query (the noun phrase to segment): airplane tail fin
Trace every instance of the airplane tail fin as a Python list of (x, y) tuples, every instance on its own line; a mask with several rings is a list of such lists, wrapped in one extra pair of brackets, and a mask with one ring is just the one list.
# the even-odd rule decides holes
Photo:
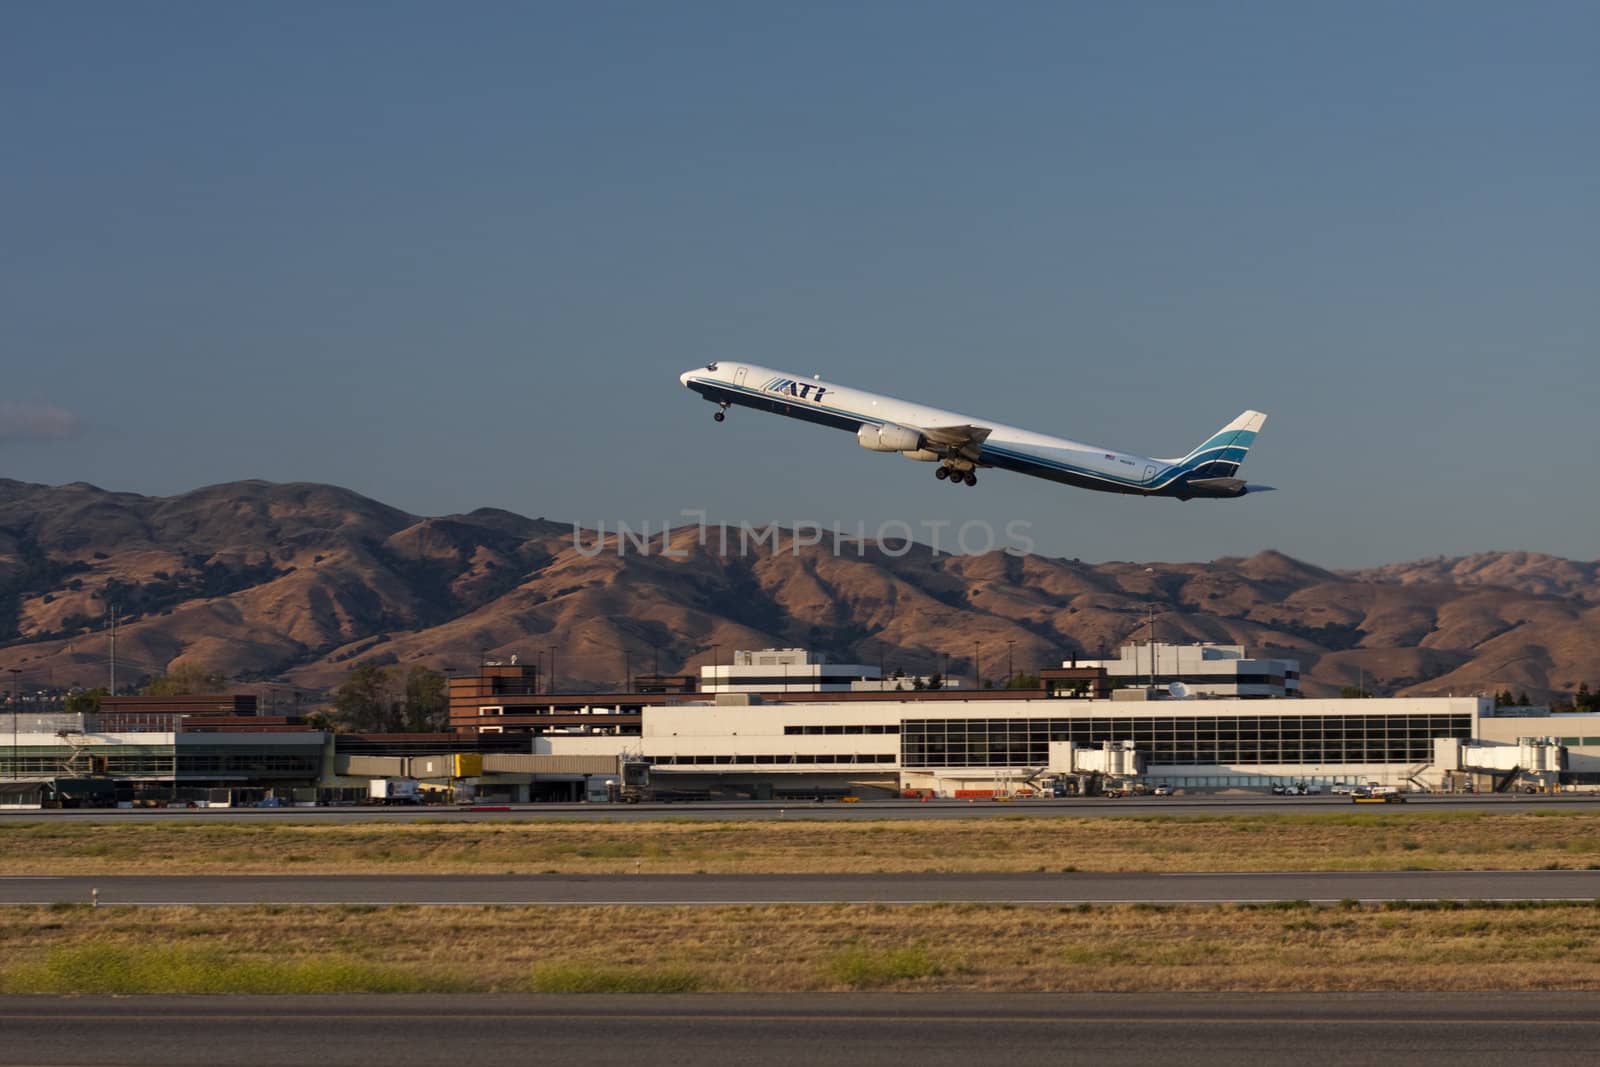
[(1266, 420), (1267, 414), (1248, 409), (1185, 456), (1173, 462), (1185, 468), (1191, 479), (1233, 478)]

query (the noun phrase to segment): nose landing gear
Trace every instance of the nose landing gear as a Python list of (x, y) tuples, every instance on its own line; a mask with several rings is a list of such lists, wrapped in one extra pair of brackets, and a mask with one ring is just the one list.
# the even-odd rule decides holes
[(719, 409), (713, 415), (714, 420), (719, 423), (725, 421), (726, 417), (726, 411), (730, 405), (725, 402), (719, 403)]

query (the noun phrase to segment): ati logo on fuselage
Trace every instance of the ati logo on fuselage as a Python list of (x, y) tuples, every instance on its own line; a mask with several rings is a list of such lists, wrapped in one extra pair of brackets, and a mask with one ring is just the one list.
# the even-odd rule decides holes
[(790, 379), (776, 378), (764, 385), (763, 390), (814, 402), (820, 402), (828, 389), (813, 382), (804, 382)]

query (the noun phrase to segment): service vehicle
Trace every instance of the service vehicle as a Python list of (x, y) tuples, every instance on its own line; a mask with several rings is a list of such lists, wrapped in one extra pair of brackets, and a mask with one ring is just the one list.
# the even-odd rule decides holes
[(388, 779), (380, 778), (369, 781), (368, 801), (389, 806), (406, 805), (419, 805), (423, 803), (419, 782), (413, 779)]
[(647, 799), (653, 799), (650, 781), (650, 764), (641, 760), (624, 760), (621, 764), (621, 781), (617, 791), (617, 799), (622, 802), (636, 804)]

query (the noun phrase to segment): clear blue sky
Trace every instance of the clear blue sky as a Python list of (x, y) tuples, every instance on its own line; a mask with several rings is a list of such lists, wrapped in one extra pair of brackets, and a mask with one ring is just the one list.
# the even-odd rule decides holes
[[(727, 521), (1025, 520), (1041, 552), (1091, 559), (1204, 559), (1274, 547), (1325, 565), (1347, 566), (1506, 547), (1600, 556), (1595, 441), (1600, 388), (1600, 11), (1594, 3), (213, 4), (13, 2), (0, 11), (0, 323), (0, 476), (164, 494), (246, 477), (340, 483), (420, 514), (494, 506), (565, 521), (655, 521), (695, 507)], [(1130, 451), (1178, 455), (1248, 405), (1272, 417), (1244, 472), (1282, 491), (1227, 503), (1148, 501), (1097, 495), (997, 472), (959, 493), (933, 480), (929, 467), (862, 451), (848, 435), (739, 411), (722, 427), (675, 376), (712, 358), (754, 360)]]

